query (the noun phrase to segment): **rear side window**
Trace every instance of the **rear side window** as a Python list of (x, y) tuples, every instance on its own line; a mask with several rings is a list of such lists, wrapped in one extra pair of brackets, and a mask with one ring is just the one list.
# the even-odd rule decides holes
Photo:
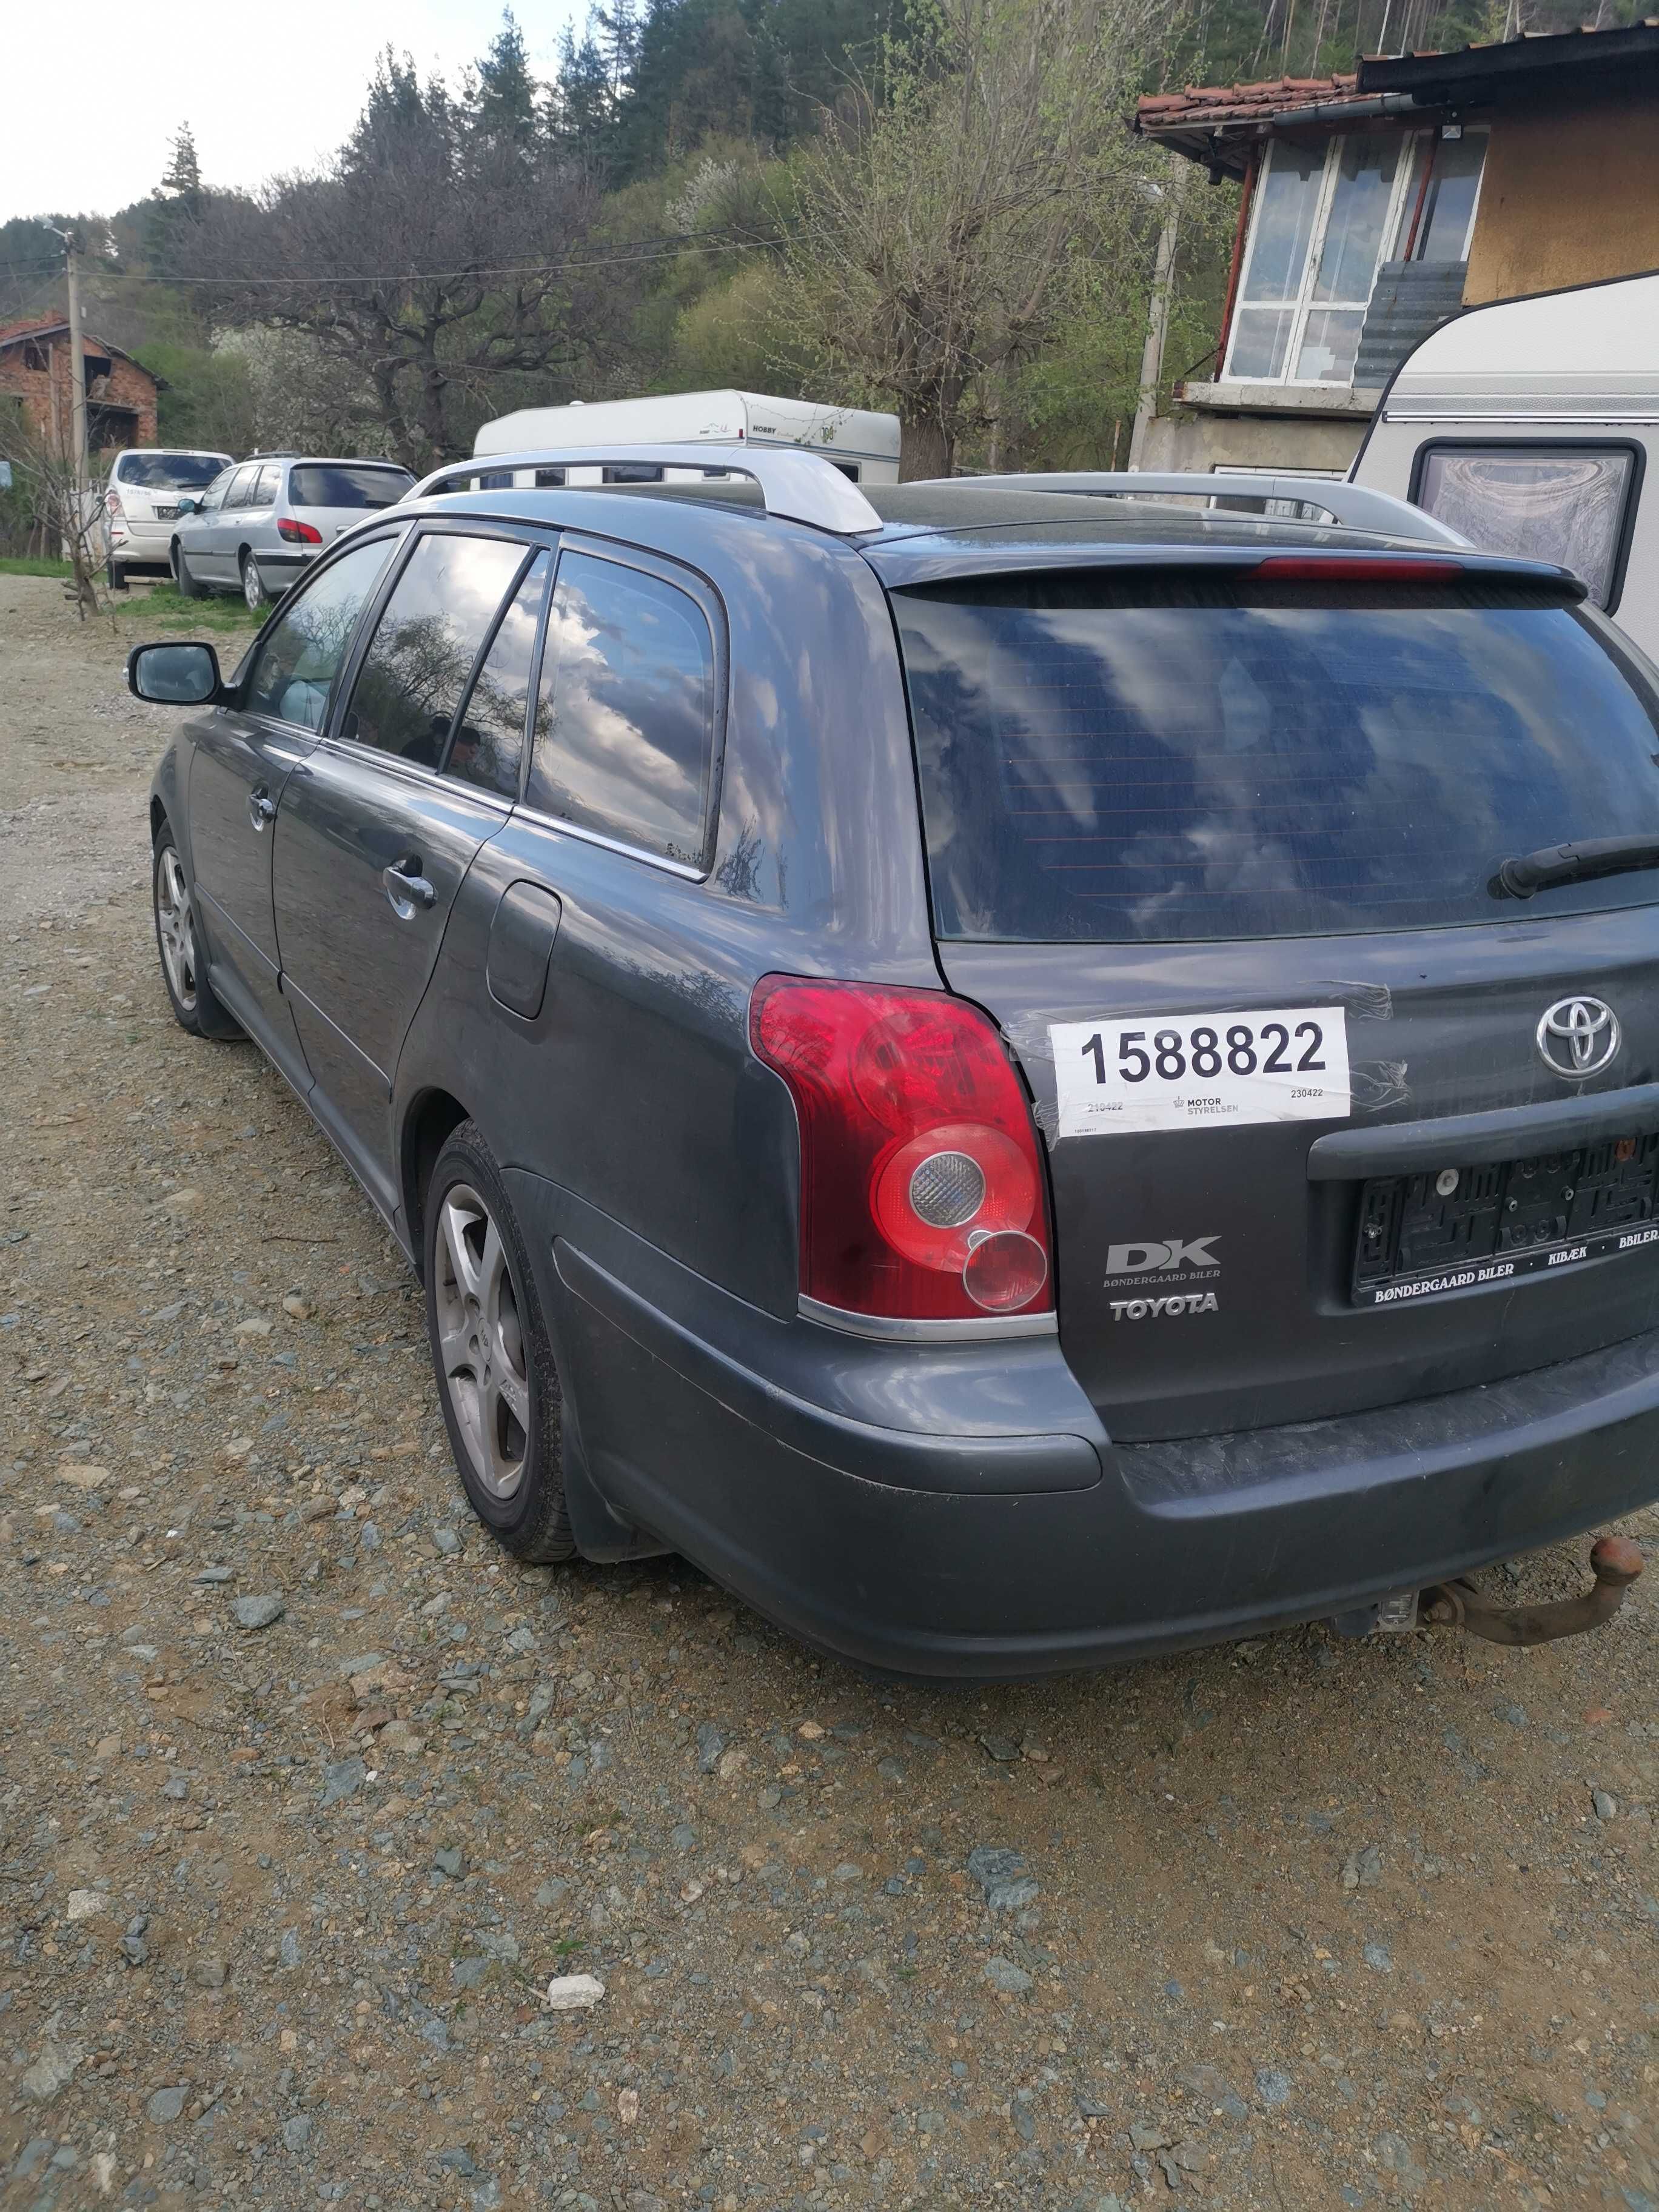
[(1652, 902), (1659, 875), (1628, 874), (1544, 891), (1523, 908), (1488, 888), (1501, 860), (1563, 842), (1659, 830), (1654, 703), (1598, 620), (1528, 586), (1270, 586), (1190, 574), (1163, 584), (1089, 574), (1005, 578), (894, 594), (912, 704), (936, 927), (943, 938), (1129, 942), (1288, 936), (1470, 923)]
[(551, 555), (541, 552), (525, 577), (501, 619), (455, 731), (444, 772), (508, 799), (517, 797), (528, 712), (534, 649), (552, 566)]
[(330, 563), (285, 608), (261, 641), (247, 683), (247, 708), (319, 732), (326, 721), (331, 691), (363, 611), (393, 550), (394, 535), (357, 546)]
[(507, 594), (526, 557), (527, 549), (516, 542), (444, 533), (422, 535), (392, 589), (356, 678), (341, 732), (343, 737), (434, 769), (439, 766), (469, 678)]
[(237, 471), (232, 479), (223, 503), (227, 509), (245, 507), (252, 504), (253, 490), (260, 471), (257, 466), (244, 466)]
[(709, 622), (697, 599), (654, 575), (607, 560), (568, 551), (561, 559), (547, 630), (527, 801), (547, 813), (651, 853), (690, 865), (701, 863), (705, 848), (714, 736), (714, 647)]
[(281, 489), (282, 466), (279, 463), (268, 465), (260, 471), (250, 504), (258, 507), (275, 503)]
[(1595, 605), (1609, 610), (1617, 605), (1627, 521), (1637, 472), (1637, 455), (1631, 447), (1485, 445), (1428, 446), (1419, 457), (1414, 502), (1458, 531), (1483, 550), (1558, 563), (1581, 576)]
[(397, 503), (415, 483), (409, 471), (398, 468), (333, 464), (311, 464), (292, 469), (289, 482), (289, 501), (295, 507), (378, 509)]

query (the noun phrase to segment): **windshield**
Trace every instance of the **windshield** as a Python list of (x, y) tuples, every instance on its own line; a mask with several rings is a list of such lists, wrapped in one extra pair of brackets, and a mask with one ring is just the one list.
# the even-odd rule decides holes
[(1078, 572), (970, 580), (894, 594), (914, 716), (936, 929), (942, 938), (1125, 942), (1268, 937), (1442, 926), (1652, 902), (1659, 878), (1634, 873), (1541, 890), (1525, 908), (1493, 897), (1488, 884), (1504, 858), (1567, 841), (1659, 831), (1655, 709), (1644, 679), (1589, 617), (1534, 586), (1486, 582), (1414, 587), (1259, 584), (1189, 572), (1164, 583)]
[(411, 473), (398, 467), (313, 463), (291, 471), (289, 496), (293, 507), (363, 509), (380, 509), (397, 503), (415, 482)]
[(119, 482), (149, 489), (173, 489), (191, 491), (205, 488), (228, 464), (228, 455), (160, 452), (130, 452), (120, 456), (116, 474)]

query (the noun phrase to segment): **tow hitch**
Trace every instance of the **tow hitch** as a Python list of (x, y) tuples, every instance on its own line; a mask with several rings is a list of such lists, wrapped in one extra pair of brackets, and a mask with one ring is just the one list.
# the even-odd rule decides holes
[(1381, 1634), (1409, 1634), (1419, 1629), (1459, 1630), (1500, 1644), (1526, 1647), (1582, 1633), (1603, 1626), (1621, 1607), (1626, 1591), (1644, 1571), (1638, 1546), (1626, 1540), (1608, 1536), (1596, 1540), (1589, 1556), (1595, 1580), (1591, 1589), (1575, 1598), (1536, 1607), (1502, 1607), (1492, 1605), (1466, 1577), (1416, 1590), (1397, 1591), (1366, 1607), (1334, 1617), (1329, 1626), (1344, 1638)]
[(1507, 1608), (1492, 1606), (1464, 1578), (1431, 1587), (1419, 1594), (1419, 1623), (1425, 1627), (1458, 1629), (1494, 1643), (1513, 1646), (1530, 1646), (1592, 1631), (1606, 1625), (1620, 1609), (1627, 1590), (1643, 1571), (1643, 1559), (1636, 1543), (1611, 1536), (1600, 1538), (1592, 1547), (1589, 1562), (1595, 1579), (1590, 1589), (1576, 1597), (1540, 1606)]

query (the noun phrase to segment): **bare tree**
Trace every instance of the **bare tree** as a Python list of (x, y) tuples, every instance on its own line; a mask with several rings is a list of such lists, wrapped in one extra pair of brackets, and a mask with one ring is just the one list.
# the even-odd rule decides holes
[(69, 440), (57, 442), (37, 429), (20, 404), (0, 405), (0, 459), (9, 465), (15, 489), (33, 517), (31, 537), (38, 535), (44, 556), (66, 558), (71, 570), (64, 591), (82, 621), (101, 611), (94, 577), (103, 557), (106, 526), (101, 490), (96, 482), (88, 482)]
[(412, 65), (386, 54), (355, 135), (325, 173), (278, 179), (256, 199), (218, 198), (174, 254), (173, 274), (204, 281), (220, 323), (300, 331), (363, 390), (373, 418), (398, 458), (414, 467), (465, 453), (473, 426), (508, 379), (531, 373), (548, 380), (592, 368), (622, 330), (629, 293), (592, 247), (599, 194), (579, 166), (549, 148), (483, 128), (435, 82), (421, 87)]
[(797, 159), (798, 210), (786, 245), (780, 325), (795, 348), (807, 342), (839, 396), (887, 402), (902, 417), (906, 475), (948, 473), (961, 436), (991, 422), (997, 375), (1031, 357), (1075, 307), (1082, 287), (1116, 286), (1127, 303), (1145, 297), (1158, 222), (1140, 180), (1149, 157), (1122, 125), (1150, 54), (1173, 33), (1175, 12), (1152, 0), (931, 0), (927, 47), (890, 55), (880, 102), (867, 88), (826, 124), (820, 142)]

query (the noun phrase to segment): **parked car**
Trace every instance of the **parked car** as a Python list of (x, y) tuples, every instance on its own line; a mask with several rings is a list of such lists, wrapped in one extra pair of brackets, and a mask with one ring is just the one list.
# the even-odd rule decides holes
[(325, 547), (369, 514), (396, 504), (415, 483), (410, 471), (393, 463), (293, 456), (264, 456), (224, 470), (198, 498), (184, 501), (171, 538), (170, 564), (179, 591), (188, 598), (216, 592), (239, 592), (255, 611), (288, 590)]
[(129, 573), (136, 569), (166, 570), (169, 565), (170, 547), (182, 500), (202, 493), (230, 463), (230, 455), (217, 452), (165, 448), (128, 448), (115, 455), (105, 490), (107, 580), (111, 590), (125, 590)]
[(1351, 472), (1353, 482), (1411, 500), (1485, 549), (1561, 562), (1583, 578), (1590, 599), (1649, 654), (1659, 653), (1659, 495), (1644, 484), (1659, 416), (1659, 273), (1649, 273), (1475, 306), (1438, 326), (1401, 362), (1380, 401)]
[(447, 492), (445, 471), (327, 549), (228, 678), (205, 643), (141, 646), (129, 667), (138, 696), (189, 705), (153, 783), (155, 929), (173, 1013), (195, 1035), (251, 1035), (334, 1141), (421, 1274), (436, 1385), (463, 1485), (480, 1520), (520, 1558), (617, 1559), (673, 1548), (818, 1647), (909, 1675), (1024, 1676), (1333, 1615), (1360, 1628), (1460, 1614), (1464, 1572), (1630, 1511), (1659, 1495), (1659, 682), (1559, 568), (1474, 553), (1379, 494), (1319, 485), (1334, 526), (1159, 509), (1102, 477), (1070, 493), (954, 482), (860, 489), (810, 453), (726, 453), (749, 483)]
[[(896, 483), (900, 472), (900, 421), (896, 415), (834, 404), (765, 396), (731, 388), (522, 410), (483, 423), (475, 438), (474, 456), (491, 459), (482, 488), (514, 477), (495, 459), (532, 448), (574, 447), (597, 442), (619, 452), (638, 444), (687, 441), (819, 449), (854, 483)], [(623, 459), (607, 464), (572, 464), (568, 475), (571, 483), (616, 482), (621, 471), (632, 471), (634, 481), (661, 480), (661, 468)], [(676, 471), (671, 480), (702, 476), (702, 469)], [(568, 472), (556, 465), (539, 473), (556, 480)], [(524, 471), (524, 481), (533, 485), (538, 474), (533, 466)]]

